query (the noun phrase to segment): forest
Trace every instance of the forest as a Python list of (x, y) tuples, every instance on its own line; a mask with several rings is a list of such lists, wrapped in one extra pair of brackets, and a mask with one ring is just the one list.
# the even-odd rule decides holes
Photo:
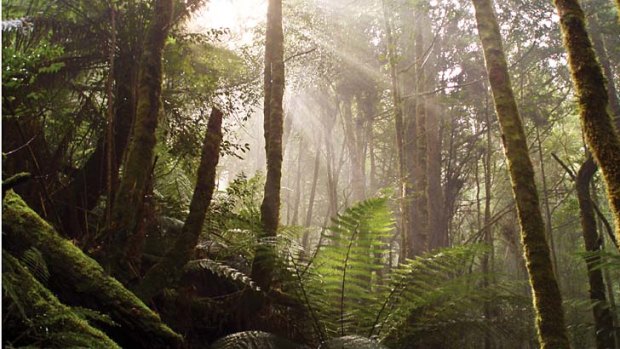
[(366, 349), (517, 349), (620, 348), (620, 92), (620, 0), (2, 0), (2, 348)]

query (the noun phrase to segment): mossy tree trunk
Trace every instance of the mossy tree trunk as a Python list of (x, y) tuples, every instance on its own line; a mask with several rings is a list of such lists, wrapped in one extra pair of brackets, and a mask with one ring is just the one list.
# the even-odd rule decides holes
[[(7, 297), (21, 310), (12, 312), (9, 303), (3, 303), (4, 311), (3, 325), (7, 325), (6, 320), (12, 318), (11, 313), (20, 315), (24, 328), (20, 328), (22, 340), (11, 344), (20, 346), (29, 344), (47, 348), (95, 348), (108, 349), (121, 348), (101, 331), (91, 326), (88, 322), (77, 315), (67, 306), (63, 304), (45, 287), (14, 257), (3, 250), (2, 255), (3, 273), (2, 271), (3, 290)], [(3, 345), (11, 341), (12, 328), (3, 328)], [(30, 339), (36, 343), (29, 343)]]
[[(390, 19), (390, 14), (385, 0), (383, 0), (382, 5), (384, 24), (386, 33), (387, 47), (387, 57), (389, 65), (391, 82), (391, 91), (393, 107), (396, 147), (398, 166), (398, 181), (400, 196), (400, 203), (399, 208), (401, 217), (400, 224), (401, 249), (400, 254), (403, 259), (408, 255), (410, 249), (409, 247), (412, 206), (409, 197), (412, 190), (409, 180), (409, 168), (407, 165), (406, 145), (404, 139), (405, 124), (403, 118), (403, 110), (405, 107), (402, 100), (397, 71), (396, 43), (392, 31), (392, 25)], [(408, 131), (409, 140), (415, 139), (415, 135)]]
[(86, 307), (108, 315), (120, 326), (111, 328), (109, 335), (118, 343), (125, 347), (148, 348), (176, 348), (181, 346), (182, 338), (161, 322), (160, 318), (132, 293), (116, 280), (108, 275), (97, 262), (87, 256), (71, 242), (63, 238), (46, 222), (28, 207), (18, 195), (9, 191), (4, 197), (2, 219), (4, 245), (9, 247), (11, 253), (18, 255), (30, 247), (34, 247), (40, 251), (50, 272), (50, 289), (56, 293), (62, 301), (70, 301), (74, 305)]
[(510, 175), (521, 228), (521, 236), (533, 297), (539, 341), (542, 349), (555, 349), (570, 348), (565, 329), (561, 295), (552, 267), (549, 248), (545, 235), (545, 230), (539, 203), (532, 163), (528, 151), (527, 141), (512, 89), (498, 24), (490, 0), (473, 0), (479, 34), (483, 49), (488, 76), (493, 94), (494, 102), (502, 134), (502, 138)]
[[(113, 145), (106, 141), (105, 137), (101, 137), (96, 149), (83, 166), (73, 177), (72, 182), (54, 195), (53, 200), (60, 208), (59, 212), (64, 232), (74, 239), (82, 239), (86, 233), (87, 215), (95, 206), (108, 185), (107, 173), (112, 173), (113, 181), (117, 182), (120, 164), (126, 149), (129, 138), (132, 123), (134, 119), (136, 106), (135, 99), (135, 90), (137, 83), (137, 70), (138, 63), (132, 48), (125, 44), (120, 44), (119, 53), (115, 61), (114, 77), (116, 89), (115, 96), (114, 130)], [(110, 169), (106, 159), (110, 145), (113, 149), (112, 169)], [(116, 187), (117, 183), (112, 183), (112, 188)]]
[[(610, 310), (606, 297), (606, 290), (601, 269), (597, 267), (601, 262), (599, 256), (588, 256), (586, 259), (590, 289), (590, 295), (593, 305), (592, 309), (594, 317), (597, 349), (602, 349), (615, 348), (614, 329), (613, 319)], [(598, 168), (591, 157), (582, 164), (577, 174), (576, 181), (576, 188), (580, 211), (582, 232), (585, 244), (586, 251), (595, 253), (601, 250), (601, 239), (598, 234), (592, 199), (590, 193), (590, 183), (597, 169)]]
[(182, 269), (191, 258), (200, 236), (208, 208), (211, 202), (216, 182), (216, 171), (222, 139), (222, 122), (223, 114), (219, 109), (213, 108), (207, 127), (207, 132), (204, 138), (195, 189), (191, 200), (189, 213), (179, 236), (174, 245), (166, 254), (163, 259), (149, 270), (141, 282), (136, 293), (146, 302), (168, 285), (173, 285), (180, 276)]
[(615, 129), (608, 110), (608, 93), (604, 76), (586, 29), (584, 13), (577, 0), (554, 0), (560, 19), (561, 30), (564, 38), (564, 45), (567, 51), (572, 78), (579, 104), (581, 123), (586, 142), (603, 175), (611, 210), (615, 218), (616, 228), (616, 236), (620, 237), (620, 139)]
[[(280, 189), (282, 173), (282, 165), (283, 151), (282, 147), (283, 125), (283, 99), (285, 79), (284, 74), (284, 38), (282, 24), (282, 0), (269, 0), (267, 19), (267, 26), (265, 46), (264, 87), (265, 98), (264, 103), (264, 122), (265, 144), (267, 163), (267, 173), (263, 201), (261, 205), (261, 215), (262, 231), (259, 238), (272, 238), (276, 236), (279, 223), (280, 197)], [(271, 282), (274, 264), (274, 257), (272, 249), (264, 245), (259, 245), (252, 267), (252, 277), (263, 289), (268, 289)]]
[(131, 278), (128, 251), (129, 246), (128, 241), (136, 230), (140, 218), (138, 213), (143, 202), (145, 191), (153, 164), (157, 125), (161, 107), (162, 57), (166, 39), (171, 25), (173, 12), (173, 0), (156, 0), (153, 10), (153, 16), (147, 32), (141, 63), (138, 86), (136, 119), (133, 127), (132, 136), (127, 155), (123, 164), (123, 173), (115, 199), (108, 228), (109, 242), (106, 247), (108, 263), (112, 274), (116, 276), (123, 282), (127, 282)]

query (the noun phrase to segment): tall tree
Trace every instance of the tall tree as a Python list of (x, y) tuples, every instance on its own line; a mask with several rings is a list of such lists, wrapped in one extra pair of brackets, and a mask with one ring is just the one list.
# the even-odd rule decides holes
[[(614, 329), (613, 318), (606, 298), (605, 285), (601, 268), (596, 267), (601, 264), (600, 256), (593, 255), (586, 257), (586, 263), (590, 288), (590, 297), (593, 304), (592, 309), (594, 317), (597, 349), (615, 348)], [(597, 169), (596, 165), (590, 156), (582, 165), (579, 170), (575, 179), (576, 188), (580, 211), (582, 232), (583, 237), (585, 244), (586, 251), (593, 253), (600, 251), (602, 241), (598, 234), (592, 198), (590, 194), (590, 183)]]
[(607, 193), (610, 206), (615, 218), (616, 228), (616, 236), (620, 237), (620, 139), (615, 129), (608, 110), (608, 93), (603, 72), (595, 54), (592, 43), (587, 33), (583, 9), (576, 0), (553, 0), (559, 14), (561, 29), (564, 40), (564, 45), (567, 51), (572, 78), (578, 99), (582, 129), (587, 143), (593, 156), (601, 170), (607, 189)]
[(528, 149), (527, 141), (512, 89), (498, 23), (490, 0), (473, 0), (479, 36), (482, 44), (488, 77), (493, 95), (496, 113), (499, 121), (505, 153), (507, 160), (521, 228), (521, 236), (533, 297), (539, 341), (542, 349), (555, 349), (570, 348), (566, 332), (560, 291), (553, 271), (548, 243), (545, 237), (545, 227), (540, 209), (533, 168)]
[(135, 231), (140, 220), (138, 208), (142, 206), (148, 181), (151, 174), (149, 170), (153, 167), (156, 132), (161, 107), (162, 71), (162, 57), (166, 39), (172, 22), (174, 4), (174, 0), (156, 0), (153, 9), (153, 16), (149, 25), (141, 61), (137, 98), (137, 110), (130, 144), (123, 166), (123, 173), (115, 199), (108, 230), (110, 235), (107, 254), (112, 274), (125, 282), (130, 278), (128, 264), (129, 240)]
[[(261, 221), (263, 230), (260, 237), (276, 237), (279, 221), (280, 197), (283, 152), (282, 147), (283, 123), (283, 99), (285, 79), (284, 74), (284, 38), (282, 24), (282, 0), (270, 0), (268, 6), (265, 48), (264, 87), (264, 124), (265, 146), (267, 162), (267, 173), (263, 201), (261, 205)], [(252, 267), (252, 278), (262, 287), (268, 290), (272, 277), (273, 255), (268, 247), (258, 247)]]
[(201, 157), (197, 175), (197, 179), (188, 214), (180, 233), (171, 249), (167, 251), (163, 259), (147, 272), (138, 288), (137, 293), (143, 300), (147, 301), (159, 292), (172, 280), (177, 277), (181, 270), (192, 256), (200, 237), (207, 211), (210, 205), (216, 184), (216, 169), (219, 159), (220, 147), (222, 140), (222, 113), (218, 108), (213, 108), (207, 127), (207, 131), (203, 141)]

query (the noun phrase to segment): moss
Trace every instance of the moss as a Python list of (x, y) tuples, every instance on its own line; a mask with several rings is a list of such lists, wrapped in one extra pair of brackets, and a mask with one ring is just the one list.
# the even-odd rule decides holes
[(120, 325), (122, 334), (132, 342), (148, 348), (168, 348), (181, 346), (182, 338), (161, 322), (160, 318), (119, 282), (105, 273), (101, 266), (69, 241), (60, 237), (56, 231), (25, 204), (19, 196), (10, 190), (4, 197), (2, 219), (5, 246), (12, 249), (25, 244), (37, 248), (43, 255), (49, 268), (51, 279), (60, 293), (68, 288), (78, 295), (82, 306), (97, 310), (110, 316), (113, 321)]
[[(3, 288), (20, 312), (16, 312), (27, 327), (23, 336), (19, 341), (19, 345), (35, 344), (40, 347), (51, 348), (70, 348), (75, 347), (112, 349), (120, 347), (102, 332), (92, 326), (85, 320), (81, 318), (68, 307), (60, 302), (50, 291), (37, 281), (27, 269), (20, 264), (18, 260), (3, 250), (2, 256), (3, 268)], [(4, 332), (5, 341), (10, 341), (10, 337), (17, 337), (15, 333)]]
[[(601, 268), (596, 267), (601, 265), (601, 258), (597, 254), (586, 258), (586, 263), (590, 288), (590, 298), (592, 302), (592, 309), (594, 318), (597, 349), (614, 348), (615, 344), (613, 331), (614, 327), (613, 320), (609, 305), (606, 298), (606, 289)], [(590, 184), (597, 168), (591, 156), (579, 169), (576, 180), (576, 187), (577, 195), (580, 211), (580, 220), (586, 251), (594, 253), (601, 250), (601, 242), (597, 230), (596, 221), (590, 193)]]
[(560, 16), (561, 29), (564, 40), (564, 45), (567, 51), (572, 78), (578, 99), (582, 129), (588, 146), (601, 170), (606, 186), (609, 203), (615, 218), (616, 228), (616, 235), (620, 238), (620, 139), (613, 125), (608, 108), (608, 95), (604, 75), (596, 56), (590, 39), (586, 30), (584, 13), (578, 2), (574, 0), (555, 0), (554, 3)]
[(552, 267), (549, 248), (545, 235), (545, 227), (540, 209), (533, 168), (521, 119), (517, 107), (511, 85), (499, 27), (493, 11), (492, 2), (488, 0), (473, 0), (479, 34), (482, 43), (489, 81), (491, 86), (496, 112), (499, 121), (506, 156), (521, 228), (521, 238), (532, 291), (539, 341), (542, 349), (551, 349), (570, 348), (565, 329), (561, 295)]
[(113, 275), (117, 276), (121, 281), (126, 282), (130, 279), (128, 262), (133, 256), (129, 256), (132, 246), (128, 242), (136, 230), (140, 219), (139, 214), (147, 188), (147, 184), (153, 168), (154, 151), (156, 143), (156, 133), (161, 106), (162, 60), (163, 50), (170, 26), (173, 12), (173, 0), (159, 0), (155, 2), (154, 14), (149, 26), (141, 63), (137, 96), (137, 110), (130, 144), (123, 168), (123, 175), (115, 199), (108, 231), (109, 241), (107, 248), (108, 261)]

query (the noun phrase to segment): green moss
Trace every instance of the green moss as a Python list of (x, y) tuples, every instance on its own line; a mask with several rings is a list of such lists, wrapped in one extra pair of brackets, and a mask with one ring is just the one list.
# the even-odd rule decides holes
[(30, 209), (20, 197), (10, 190), (5, 196), (2, 215), (5, 244), (9, 248), (27, 244), (36, 248), (43, 254), (48, 266), (51, 278), (55, 280), (55, 284), (65, 286), (70, 285), (71, 289), (78, 294), (85, 307), (92, 308), (109, 315), (113, 321), (120, 325), (124, 334), (134, 342), (150, 348), (167, 348), (180, 346), (182, 338), (161, 322), (159, 316), (152, 311), (136, 296), (115, 279), (107, 275), (97, 262), (83, 253), (80, 249), (67, 240), (62, 238), (51, 226)]
[(582, 9), (577, 0), (555, 0), (554, 3), (560, 15), (561, 30), (564, 38), (564, 45), (567, 51), (572, 78), (578, 100), (582, 128), (587, 144), (603, 175), (606, 187), (611, 210), (615, 217), (616, 229), (616, 235), (620, 238), (620, 140), (610, 117), (608, 106), (609, 99), (603, 72), (593, 49), (592, 43), (586, 30), (585, 17)]
[[(31, 344), (47, 348), (71, 348), (75, 347), (112, 349), (120, 347), (102, 332), (92, 326), (85, 320), (81, 318), (68, 307), (60, 302), (51, 292), (37, 281), (26, 268), (21, 265), (18, 260), (3, 250), (2, 258), (3, 266), (3, 289), (15, 305), (21, 311), (12, 313), (18, 315), (27, 328), (24, 337), (19, 341), (20, 345)], [(4, 332), (5, 340), (14, 337), (18, 334)]]
[(506, 60), (502, 46), (502, 40), (497, 21), (494, 14), (491, 0), (473, 0), (480, 39), (482, 43), (489, 81), (492, 89), (495, 107), (499, 122), (519, 219), (521, 230), (521, 237), (533, 298), (539, 341), (542, 349), (551, 349), (570, 348), (565, 329), (561, 295), (552, 267), (549, 248), (545, 235), (545, 226), (541, 214), (533, 167), (529, 154), (527, 141), (510, 82)]

